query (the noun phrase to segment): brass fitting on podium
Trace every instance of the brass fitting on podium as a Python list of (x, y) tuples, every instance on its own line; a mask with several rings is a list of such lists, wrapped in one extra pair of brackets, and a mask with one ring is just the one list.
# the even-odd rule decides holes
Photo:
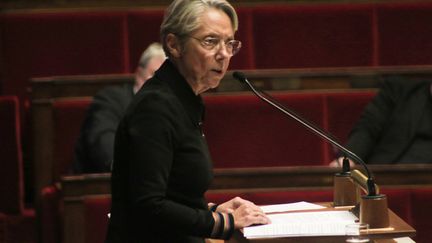
[(389, 221), (388, 208), (387, 196), (383, 194), (379, 194), (379, 189), (376, 184), (375, 187), (376, 195), (371, 195), (368, 190), (367, 184), (368, 178), (358, 170), (352, 170), (351, 173), (351, 177), (358, 188), (362, 188), (367, 194), (361, 196), (360, 207), (360, 222), (369, 224), (369, 228), (384, 228), (389, 227), (390, 223)]
[(358, 204), (360, 200), (360, 191), (358, 187), (352, 181), (350, 172), (346, 172), (342, 173), (336, 173), (334, 177), (333, 190), (334, 188), (333, 195), (333, 206), (352, 206)]
[(369, 228), (386, 228), (390, 226), (388, 211), (388, 207), (387, 196), (383, 194), (379, 194), (374, 196), (363, 195), (361, 200), (360, 207), (360, 222), (369, 224)]

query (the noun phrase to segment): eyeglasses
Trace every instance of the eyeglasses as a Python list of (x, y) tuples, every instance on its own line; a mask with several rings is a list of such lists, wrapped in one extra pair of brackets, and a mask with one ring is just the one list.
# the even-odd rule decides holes
[(236, 40), (223, 40), (219, 38), (213, 37), (207, 37), (203, 39), (200, 39), (192, 36), (188, 36), (200, 42), (201, 45), (207, 50), (211, 51), (215, 51), (218, 46), (222, 43), (223, 43), (229, 55), (233, 56), (238, 53), (238, 52), (241, 48), (242, 45), (240, 41)]

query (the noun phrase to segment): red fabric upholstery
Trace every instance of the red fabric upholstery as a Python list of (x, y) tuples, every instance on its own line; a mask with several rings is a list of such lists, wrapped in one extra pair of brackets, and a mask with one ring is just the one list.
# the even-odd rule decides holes
[(16, 214), (21, 213), (24, 208), (24, 192), (23, 169), (20, 127), (19, 106), (19, 102), (17, 96), (0, 96), (0, 152), (1, 156), (0, 163), (1, 167), (0, 172), (0, 190), (2, 198), (0, 201), (0, 212), (11, 214)]
[[(342, 93), (326, 94), (326, 105), (327, 109), (325, 113), (326, 117), (326, 123), (327, 129), (330, 133), (334, 135), (337, 140), (343, 145), (347, 142), (348, 136), (351, 130), (360, 117), (365, 107), (371, 100), (375, 96), (375, 92), (367, 91), (361, 91), (363, 92), (347, 93)], [(327, 161), (332, 160), (335, 158), (337, 150), (333, 149), (333, 145), (328, 144), (329, 150), (328, 148), (329, 156)]]
[(36, 219), (35, 211), (32, 209), (24, 210), (22, 214), (18, 215), (7, 215), (6, 242), (18, 242), (35, 243), (37, 242)]
[(432, 3), (421, 3), (390, 3), (377, 6), (377, 28), (379, 32), (379, 38), (378, 42), (379, 50), (379, 65), (407, 65), (432, 64), (432, 52), (423, 50), (431, 50), (432, 48), (432, 18)]
[(85, 234), (86, 234), (85, 238), (87, 243), (98, 243), (98, 242), (102, 243), (104, 242), (107, 229), (108, 225), (108, 213), (110, 212), (111, 202), (111, 197), (89, 197), (84, 200), (85, 214)]
[(137, 66), (140, 57), (142, 53), (147, 47), (147, 46), (153, 42), (160, 42), (160, 38), (159, 31), (163, 18), (163, 9), (157, 10), (147, 10), (133, 11), (128, 13), (127, 26), (128, 24), (127, 30), (126, 37), (129, 44), (129, 68), (130, 72), (134, 72)]
[(231, 70), (240, 69), (253, 69), (255, 66), (254, 47), (253, 30), (252, 15), (253, 13), (251, 8), (238, 8), (237, 11), (239, 22), (239, 28), (236, 34), (235, 38), (242, 42), (242, 47), (238, 54), (237, 54), (231, 58), (229, 69)]
[[(323, 152), (324, 148), (322, 140), (318, 138), (293, 120), (286, 117), (281, 113), (252, 95), (222, 95), (205, 97), (206, 109), (205, 132), (215, 167), (238, 167), (307, 165), (321, 164), (323, 160)], [(323, 112), (324, 99), (321, 94), (291, 94), (280, 94), (275, 96), (281, 103), (294, 110), (319, 126), (323, 127)]]
[(372, 5), (334, 4), (325, 5), (299, 5), (291, 6), (287, 5), (267, 6), (257, 7), (254, 12), (253, 23), (253, 41), (255, 48), (255, 68), (319, 67), (358, 66), (367, 66), (372, 65), (373, 56)]
[[(244, 95), (232, 94), (230, 95), (210, 95), (204, 96), (207, 109), (204, 129), (214, 163), (216, 168), (263, 166), (311, 165), (319, 165), (326, 164), (330, 159), (324, 154), (328, 144), (302, 126), (252, 95)], [(344, 142), (351, 127), (361, 112), (366, 102), (375, 94), (371, 92), (360, 92), (355, 94), (335, 93), (281, 93), (274, 95), (281, 103), (322, 128), (329, 130)], [(87, 107), (91, 101), (86, 99), (78, 100), (62, 100), (54, 103), (54, 136), (55, 152), (54, 156), (56, 175), (68, 173), (73, 159), (74, 147)], [(349, 106), (349, 112), (345, 111)]]
[(432, 199), (432, 188), (425, 188), (421, 189), (417, 189), (412, 191), (412, 205), (411, 210), (413, 221), (412, 226), (417, 230), (417, 234), (414, 240), (418, 243), (426, 243), (430, 242), (432, 231), (432, 220), (431, 222), (432, 209), (431, 205)]
[[(340, 3), (330, 4), (296, 5), (280, 4), (263, 4), (252, 6), (238, 6), (237, 10), (240, 22), (237, 38), (243, 42), (243, 47), (240, 53), (232, 59), (231, 69), (277, 68), (288, 67), (317, 67), (432, 64), (432, 54), (422, 51), (431, 49), (432, 27), (428, 24), (432, 17), (432, 3), (423, 2), (409, 3), (348, 4)], [(30, 77), (61, 75), (133, 72), (140, 54), (148, 43), (159, 40), (159, 29), (163, 13), (162, 9), (141, 9), (143, 10), (38, 12), (20, 13), (0, 13), (1, 44), (2, 78), (0, 85), (0, 94), (16, 94), (20, 97), (27, 97), (26, 89)]]
[(411, 197), (412, 191), (411, 189), (399, 188), (389, 189), (385, 188), (380, 192), (387, 196), (388, 206), (388, 208), (392, 210), (394, 212), (405, 221), (409, 224), (412, 225), (413, 221), (413, 219), (411, 215), (411, 209), (414, 205), (412, 203)]
[[(24, 185), (21, 144), (19, 105), (17, 96), (0, 96), (0, 153), (2, 157), (0, 161), (0, 189), (1, 195), (0, 206), (0, 242), (36, 242), (36, 223), (34, 210), (24, 208)], [(2, 237), (5, 241), (1, 241)]]
[[(92, 100), (86, 98), (82, 99), (76, 99), (58, 100), (53, 103), (54, 141), (54, 157), (53, 174), (58, 181), (61, 175), (70, 174), (72, 163), (74, 159), (74, 152), (75, 144), (80, 132), (81, 125), (84, 119), (88, 106)], [(43, 188), (41, 193), (40, 212), (39, 219), (42, 226), (39, 228), (42, 241), (48, 243), (56, 243), (61, 241), (62, 219), (63, 206), (61, 202), (61, 191), (54, 185)]]
[(124, 37), (124, 29), (125, 13), (107, 12), (98, 11), (94, 12), (84, 11), (86, 12), (48, 12), (14, 13), (1, 15), (3, 27), (2, 32), (2, 60), (8, 60), (1, 63), (4, 65), (2, 79), (6, 80), (2, 91), (7, 94), (16, 94), (20, 97), (27, 97), (28, 80), (32, 77), (59, 75), (115, 73), (122, 73), (126, 71), (125, 61), (126, 43)]
[(56, 161), (54, 166), (55, 170), (55, 175), (58, 176), (70, 173), (72, 163), (74, 159), (74, 148), (80, 132), (81, 125), (84, 119), (86, 112), (91, 100), (87, 99), (81, 99), (79, 100), (68, 100), (56, 101), (53, 105), (54, 133), (54, 161)]
[(40, 225), (39, 228), (40, 235), (42, 242), (47, 243), (56, 243), (61, 242), (61, 237), (63, 218), (62, 219), (63, 212), (62, 195), (60, 189), (53, 185), (54, 186), (49, 186), (42, 189), (41, 202), (41, 206), (39, 218)]

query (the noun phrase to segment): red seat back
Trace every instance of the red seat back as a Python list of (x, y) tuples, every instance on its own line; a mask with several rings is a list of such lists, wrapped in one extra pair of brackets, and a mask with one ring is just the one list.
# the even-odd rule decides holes
[[(369, 91), (359, 91), (361, 92), (337, 93), (331, 93), (326, 95), (326, 105), (327, 109), (326, 113), (327, 129), (343, 146), (347, 141), (348, 137), (351, 130), (362, 114), (364, 109), (376, 94), (375, 92)], [(337, 150), (332, 145), (328, 144), (329, 161), (335, 158)]]
[(55, 175), (56, 181), (58, 181), (60, 176), (71, 172), (72, 167), (71, 167), (74, 160), (74, 152), (75, 144), (79, 136), (82, 123), (85, 117), (87, 109), (91, 101), (90, 99), (81, 99), (77, 100), (71, 99), (73, 100), (58, 100), (53, 105), (54, 133), (54, 163), (53, 167)]
[(24, 189), (22, 156), (21, 139), (20, 126), (19, 103), (17, 96), (0, 96), (0, 167), (0, 191), (1, 195), (0, 206), (0, 212), (11, 214), (17, 214), (22, 213), (24, 206)]
[(107, 231), (108, 225), (108, 213), (110, 212), (111, 202), (111, 197), (107, 196), (100, 196), (96, 197), (89, 197), (84, 199), (85, 217), (85, 238), (87, 243), (103, 243), (105, 240), (105, 236)]
[[(324, 145), (322, 140), (295, 121), (252, 95), (217, 95), (205, 97), (206, 107), (205, 132), (215, 167), (236, 167), (310, 165), (322, 164)], [(274, 96), (281, 103), (313, 122), (323, 128), (323, 109), (324, 99), (322, 95), (313, 93), (305, 94), (286, 93)]]

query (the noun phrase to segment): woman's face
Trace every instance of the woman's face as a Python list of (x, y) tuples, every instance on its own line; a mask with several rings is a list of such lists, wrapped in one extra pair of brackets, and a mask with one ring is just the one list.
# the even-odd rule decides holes
[(174, 55), (174, 61), (182, 74), (197, 95), (209, 89), (217, 87), (224, 76), (227, 70), (232, 55), (225, 45), (229, 41), (234, 39), (234, 31), (229, 17), (223, 11), (215, 9), (209, 9), (200, 17), (200, 27), (188, 36), (183, 47), (178, 53), (178, 57)]

